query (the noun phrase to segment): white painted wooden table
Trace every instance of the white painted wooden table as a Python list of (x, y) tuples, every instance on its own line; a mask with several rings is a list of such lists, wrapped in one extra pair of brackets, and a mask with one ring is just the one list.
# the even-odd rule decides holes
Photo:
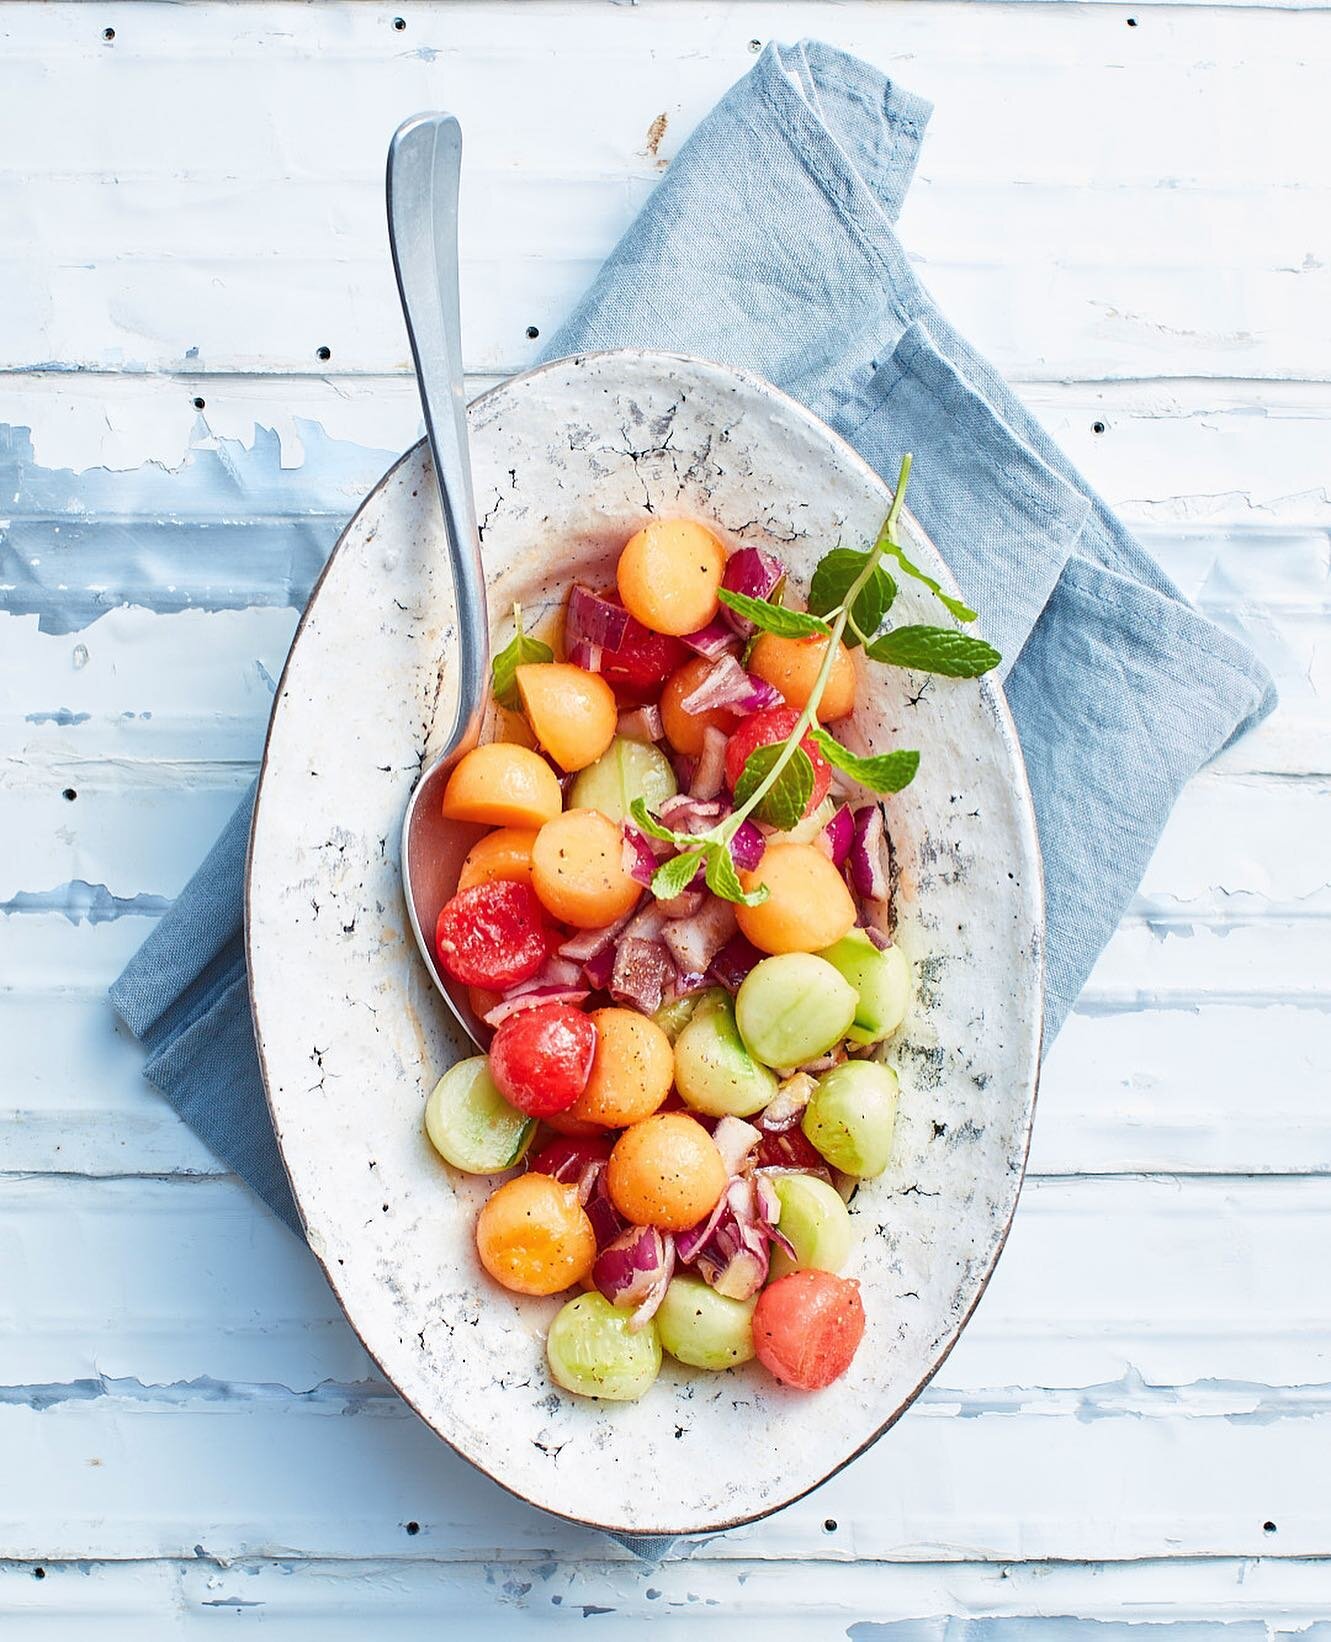
[[(1323, 5), (878, 3), (402, 4), (0, 6), (0, 1122), (0, 1635), (140, 1642), (265, 1622), (290, 1639), (543, 1634), (594, 1619), (611, 1636), (643, 1617), (701, 1638), (1100, 1638), (1168, 1622), (1170, 1642), (1331, 1633), (1331, 960), (1331, 490), (1331, 15)], [(418, 415), (382, 232), (382, 157), (394, 124), (420, 107), (453, 107), (469, 131), (465, 288), (468, 360), (478, 386), (531, 360), (689, 129), (766, 40), (810, 33), (864, 53), (938, 106), (901, 229), (930, 286), (1193, 595), (1257, 645), (1284, 692), (1280, 714), (1194, 783), (1047, 1068), (1027, 1189), (999, 1275), (939, 1381), (886, 1440), (833, 1483), (778, 1517), (645, 1570), (600, 1538), (534, 1515), (457, 1462), (385, 1389), (298, 1243), (224, 1173), (139, 1078), (140, 1049), (112, 1026), (103, 990), (182, 884), (252, 776), (275, 678), (311, 576), (364, 489), (416, 434)]]

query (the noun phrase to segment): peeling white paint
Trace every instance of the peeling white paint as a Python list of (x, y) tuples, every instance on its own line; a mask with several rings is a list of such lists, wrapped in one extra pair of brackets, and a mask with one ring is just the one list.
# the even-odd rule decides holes
[(1325, 1591), (1331, 1568), (1325, 1561), (1223, 1558), (1078, 1565), (967, 1562), (919, 1565), (849, 1562), (836, 1554), (839, 1529), (822, 1535), (821, 1561), (803, 1564), (756, 1558), (720, 1562), (697, 1556), (647, 1568), (627, 1560), (556, 1560), (540, 1555), (469, 1560), (406, 1559), (302, 1561), (286, 1557), (219, 1564), (202, 1549), (177, 1562), (45, 1564), (39, 1581), (31, 1564), (0, 1566), (0, 1604), (21, 1624), (59, 1625), (62, 1642), (160, 1642), (160, 1638), (214, 1634), (219, 1623), (278, 1626), (285, 1642), (362, 1642), (372, 1625), (408, 1642), (497, 1631), (506, 1641), (596, 1635), (652, 1621), (669, 1637), (674, 1629), (700, 1642), (746, 1642), (757, 1631), (769, 1642), (1108, 1642), (1325, 1642)]

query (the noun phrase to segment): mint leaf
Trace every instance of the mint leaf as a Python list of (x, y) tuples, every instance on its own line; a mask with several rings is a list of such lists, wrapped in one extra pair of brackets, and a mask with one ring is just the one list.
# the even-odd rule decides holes
[(830, 626), (819, 617), (788, 609), (774, 603), (724, 589), (718, 591), (718, 599), (728, 607), (750, 620), (760, 629), (786, 637), (826, 636), (830, 633)]
[[(810, 588), (808, 603), (811, 612), (824, 616), (842, 606), (853, 584), (864, 573), (870, 554), (856, 550), (837, 548), (824, 555), (815, 569)], [(849, 647), (871, 638), (878, 632), (897, 592), (896, 582), (881, 566), (875, 566), (872, 575), (856, 597), (850, 612), (850, 620), (842, 641)]]
[[(813, 791), (814, 773), (812, 762), (803, 748), (797, 745), (770, 791), (766, 793), (754, 812), (757, 818), (783, 831), (793, 828), (803, 817)], [(766, 778), (786, 750), (785, 742), (760, 747), (748, 757), (734, 790), (736, 805), (741, 808)]]
[(654, 896), (662, 900), (671, 900), (688, 888), (694, 877), (701, 862), (700, 852), (679, 854), (657, 869), (653, 877), (651, 886)]
[(866, 649), (866, 655), (877, 661), (925, 672), (960, 678), (978, 677), (995, 667), (1002, 659), (998, 651), (981, 639), (954, 629), (916, 625), (896, 628), (883, 635)]
[(630, 805), (630, 815), (642, 831), (652, 838), (681, 847), (686, 847), (695, 841), (691, 835), (679, 833), (668, 828), (649, 812), (644, 797), (639, 796), (633, 799)]
[(898, 750), (884, 754), (867, 756), (855, 754), (820, 727), (808, 732), (830, 763), (873, 791), (887, 793), (899, 792), (912, 781), (918, 769), (921, 754), (913, 750)]
[(728, 846), (721, 844), (712, 844), (706, 851), (706, 880), (708, 888), (721, 899), (750, 906), (761, 904), (769, 895), (768, 887), (763, 883), (752, 891), (745, 891), (736, 871)]
[(516, 669), (522, 665), (551, 662), (554, 658), (551, 646), (528, 636), (523, 631), (520, 605), (514, 605), (515, 635), (508, 645), (494, 657), (492, 664), (492, 693), (501, 706), (513, 710), (520, 708), (520, 699), (516, 685)]
[(977, 612), (959, 600), (944, 592), (939, 583), (909, 560), (891, 536), (886, 523), (876, 545), (893, 558), (906, 574), (929, 588), (939, 600), (957, 620), (968, 623), (977, 620)]

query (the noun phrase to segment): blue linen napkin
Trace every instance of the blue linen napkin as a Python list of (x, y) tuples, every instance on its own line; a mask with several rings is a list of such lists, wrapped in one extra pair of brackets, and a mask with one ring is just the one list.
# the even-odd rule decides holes
[[(1191, 607), (996, 374), (942, 316), (919, 282), (894, 231), (931, 107), (866, 64), (816, 41), (790, 47), (773, 45), (694, 132), (547, 351), (549, 357), (620, 345), (672, 349), (744, 366), (779, 384), (842, 434), (891, 483), (904, 450), (916, 455), (910, 504), (1005, 657), (1006, 688), (1023, 746), (1044, 856), (1047, 903), (1047, 1047), (1134, 892), (1180, 789), (1198, 768), (1275, 706), (1272, 681), (1250, 651)], [(146, 1073), (188, 1123), (298, 1231), (299, 1223), (270, 1130), (252, 1038), (241, 945), (243, 864), (252, 793), (189, 885), (111, 990), (116, 1009), (148, 1048)]]

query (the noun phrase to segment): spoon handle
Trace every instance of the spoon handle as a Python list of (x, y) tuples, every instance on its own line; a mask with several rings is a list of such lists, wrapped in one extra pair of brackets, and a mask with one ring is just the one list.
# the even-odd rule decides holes
[(402, 123), (391, 141), (387, 165), (387, 200), (390, 243), (399, 292), (417, 374), (425, 422), (439, 491), (456, 607), (459, 690), (455, 720), (446, 747), (450, 753), (476, 742), (483, 717), (490, 657), (485, 585), (470, 468), (461, 343), (458, 268), (458, 207), (461, 160), (461, 128), (456, 118), (446, 113), (420, 114)]

